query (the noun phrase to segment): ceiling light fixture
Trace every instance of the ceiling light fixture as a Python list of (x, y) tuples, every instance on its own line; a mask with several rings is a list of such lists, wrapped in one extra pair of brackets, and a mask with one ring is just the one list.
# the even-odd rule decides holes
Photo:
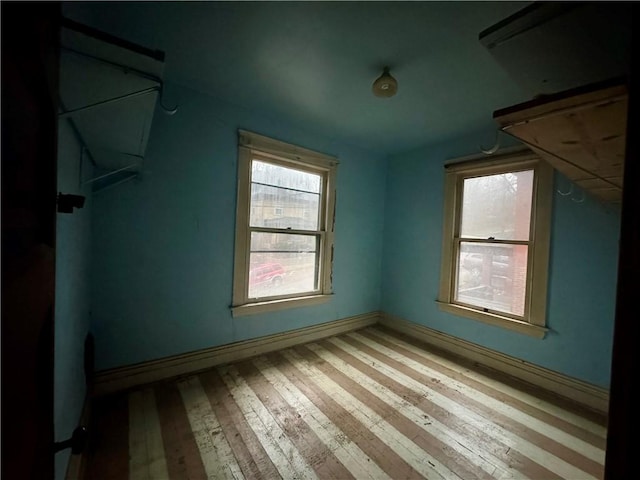
[(380, 97), (391, 97), (397, 93), (398, 85), (396, 79), (390, 75), (389, 71), (389, 67), (384, 67), (383, 73), (380, 77), (375, 80), (372, 86), (372, 90), (375, 96)]

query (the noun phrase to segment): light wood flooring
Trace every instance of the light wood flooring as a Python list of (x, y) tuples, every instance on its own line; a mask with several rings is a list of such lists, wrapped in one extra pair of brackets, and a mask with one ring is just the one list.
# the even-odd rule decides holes
[(581, 411), (515, 383), (423, 347), (421, 343), (379, 326), (370, 328), (224, 366), (206, 372), (99, 400), (96, 404), (90, 458), (86, 473), (87, 480), (162, 479), (394, 479), (417, 478), (442, 479), (602, 479), (606, 431), (603, 418)]

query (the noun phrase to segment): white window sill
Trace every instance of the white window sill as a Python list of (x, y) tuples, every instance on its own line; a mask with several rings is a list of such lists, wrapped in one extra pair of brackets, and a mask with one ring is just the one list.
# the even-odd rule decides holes
[(231, 307), (233, 317), (237, 317), (276, 311), (292, 308), (302, 307), (316, 305), (328, 302), (331, 299), (332, 295), (314, 295), (312, 296), (300, 297), (261, 302), (251, 303)]
[(492, 313), (483, 312), (470, 308), (459, 305), (438, 301), (436, 302), (441, 310), (460, 316), (483, 322), (491, 325), (500, 327), (514, 331), (523, 334), (542, 339), (544, 338), (548, 329), (544, 327)]

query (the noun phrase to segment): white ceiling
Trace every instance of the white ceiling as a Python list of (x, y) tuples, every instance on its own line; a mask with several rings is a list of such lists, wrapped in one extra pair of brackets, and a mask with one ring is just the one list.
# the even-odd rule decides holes
[[(321, 134), (386, 153), (394, 153), (493, 126), (492, 111), (531, 99), (478, 40), (480, 32), (527, 6), (531, 2), (475, 2), (119, 2), (72, 2), (63, 5), (65, 16), (151, 49), (166, 52), (165, 79), (289, 121)], [(386, 64), (399, 82), (398, 95), (389, 99), (373, 97), (370, 86)]]

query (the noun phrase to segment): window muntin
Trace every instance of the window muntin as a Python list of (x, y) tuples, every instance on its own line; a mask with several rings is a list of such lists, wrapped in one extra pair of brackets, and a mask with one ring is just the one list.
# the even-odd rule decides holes
[(442, 308), (453, 313), (543, 337), (546, 311), (546, 292), (550, 225), (552, 169), (528, 150), (499, 155), (489, 160), (467, 161), (447, 165), (445, 192), (445, 217), (443, 239), (443, 254), (440, 292), (438, 302)]
[(234, 316), (314, 303), (331, 293), (331, 278), (333, 247), (333, 217), (335, 205), (335, 175), (337, 162), (334, 158), (247, 132), (240, 131), (238, 198), (233, 303)]

